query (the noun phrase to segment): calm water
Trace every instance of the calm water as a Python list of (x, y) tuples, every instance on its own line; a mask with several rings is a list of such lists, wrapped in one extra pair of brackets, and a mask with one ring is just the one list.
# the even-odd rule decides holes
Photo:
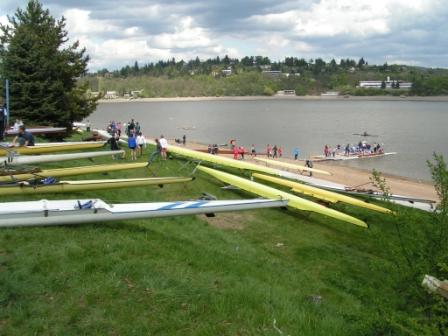
[[(300, 150), (300, 157), (305, 157), (311, 154), (321, 154), (325, 143), (333, 146), (337, 144), (357, 143), (361, 138), (351, 134), (366, 131), (380, 136), (370, 140), (382, 143), (387, 151), (396, 151), (399, 155), (363, 160), (353, 160), (339, 164), (366, 169), (374, 168), (384, 172), (415, 178), (431, 179), (425, 161), (430, 158), (433, 151), (441, 153), (448, 159), (448, 102), (380, 101), (321, 100), (317, 101), (286, 100), (234, 101), (170, 102), (139, 102), (100, 104), (97, 110), (90, 118), (92, 126), (103, 128), (108, 120), (127, 121), (134, 118), (140, 122), (144, 134), (148, 136), (157, 136), (163, 133), (168, 138), (179, 138), (185, 133), (188, 139), (193, 139), (205, 143), (226, 143), (231, 139), (237, 139), (238, 143), (248, 147), (253, 143), (260, 149), (264, 149), (268, 143), (283, 146), (285, 155), (290, 156), (292, 150), (296, 145)], [(194, 128), (187, 131), (181, 128)]]

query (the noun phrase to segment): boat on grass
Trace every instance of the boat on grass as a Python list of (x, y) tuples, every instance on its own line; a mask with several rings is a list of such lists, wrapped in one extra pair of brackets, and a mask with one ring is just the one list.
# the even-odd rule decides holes
[(254, 173), (251, 175), (257, 179), (273, 183), (291, 188), (294, 193), (299, 193), (323, 200), (332, 203), (341, 202), (356, 206), (357, 206), (383, 213), (391, 214), (393, 212), (386, 208), (373, 204), (351, 197), (334, 192), (329, 191), (299, 183), (288, 180), (256, 173)]
[(84, 199), (80, 200), (62, 200), (52, 201), (46, 200), (22, 202), (12, 202), (0, 203), (0, 228), (32, 226), (69, 225), (87, 223), (101, 223), (113, 221), (187, 215), (210, 214), (224, 212), (250, 210), (265, 208), (282, 207), (286, 206), (287, 201), (283, 200), (252, 199), (246, 200), (208, 200), (165, 202), (117, 204), (108, 204), (99, 199)]
[[(27, 128), (26, 131), (33, 134), (34, 135), (40, 135), (57, 134), (61, 134), (66, 133), (67, 129), (63, 127), (36, 127), (34, 128)], [(16, 129), (9, 129), (5, 131), (5, 134), (11, 136), (15, 136), (19, 134), (19, 131)]]
[(36, 155), (20, 155), (10, 152), (8, 156), (0, 157), (0, 164), (4, 166), (9, 166), (30, 164), (43, 163), (56, 162), (73, 160), (82, 159), (91, 159), (97, 157), (112, 155), (116, 156), (120, 156), (124, 154), (124, 150), (119, 150), (115, 151), (104, 151), (86, 152), (63, 154), (58, 154)]
[(72, 143), (68, 142), (64, 143), (54, 143), (56, 144), (48, 143), (37, 144), (34, 146), (11, 146), (6, 144), (0, 145), (0, 155), (7, 155), (11, 153), (26, 154), (39, 154), (59, 152), (68, 151), (75, 151), (89, 149), (100, 148), (105, 146), (106, 142), (104, 140), (99, 142), (84, 142), (82, 143), (78, 142)]
[(93, 173), (104, 173), (108, 172), (132, 169), (143, 168), (147, 166), (147, 162), (138, 162), (136, 163), (110, 164), (83, 166), (73, 167), (52, 169), (42, 170), (35, 170), (30, 172), (24, 171), (16, 171), (12, 170), (10, 174), (0, 174), (0, 182), (4, 182), (23, 181), (34, 179), (49, 177), (60, 177), (81, 175)]
[(200, 165), (197, 169), (210, 175), (225, 183), (229, 184), (262, 197), (273, 199), (282, 199), (288, 201), (288, 207), (304, 211), (310, 211), (356, 225), (362, 227), (367, 228), (367, 224), (361, 220), (351, 216), (316, 203), (268, 186), (255, 182), (227, 173), (201, 166)]
[(38, 184), (30, 183), (23, 183), (6, 184), (0, 185), (0, 195), (23, 195), (30, 194), (53, 193), (78, 192), (92, 190), (97, 190), (112, 189), (134, 187), (141, 187), (151, 185), (155, 185), (162, 186), (166, 184), (181, 183), (192, 181), (193, 177), (153, 177), (151, 178), (114, 179), (91, 180), (69, 181), (61, 181), (50, 184), (46, 184), (42, 183)]

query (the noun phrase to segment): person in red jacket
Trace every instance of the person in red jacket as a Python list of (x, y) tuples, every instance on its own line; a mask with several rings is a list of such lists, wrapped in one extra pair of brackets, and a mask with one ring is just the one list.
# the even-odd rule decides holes
[(239, 149), (237, 145), (235, 144), (234, 143), (233, 152), (233, 157), (236, 161), (238, 159), (239, 151)]

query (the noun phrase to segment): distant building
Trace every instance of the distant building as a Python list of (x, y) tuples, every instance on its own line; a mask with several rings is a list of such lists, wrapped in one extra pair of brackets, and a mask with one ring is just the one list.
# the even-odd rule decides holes
[(337, 91), (328, 91), (320, 94), (322, 95), (320, 96), (329, 96), (327, 97), (334, 96), (339, 96), (339, 92)]
[(100, 96), (100, 92), (96, 91), (91, 91), (90, 94), (90, 96), (95, 98)]
[(135, 99), (135, 98), (139, 98), (141, 97), (143, 93), (143, 89), (139, 90), (134, 90), (130, 91), (130, 96)]
[(118, 94), (117, 91), (106, 91), (105, 96), (104, 94), (104, 99), (114, 99), (118, 98)]
[(232, 69), (230, 68), (226, 68), (228, 69), (224, 69), (220, 72), (225, 76), (230, 76), (232, 73)]
[(262, 71), (262, 74), (273, 77), (278, 77), (282, 75), (282, 72), (277, 70), (264, 70), (266, 71)]
[(411, 89), (412, 87), (412, 82), (406, 82), (399, 80), (391, 80), (389, 76), (388, 76), (385, 81), (360, 81), (359, 83), (359, 87), (362, 88), (376, 88), (381, 89), (384, 84), (384, 88), (388, 89), (395, 88), (398, 83), (398, 88), (403, 89)]
[(261, 70), (266, 71), (272, 70), (271, 69), (271, 65), (260, 65)]
[(281, 96), (295, 96), (296, 94), (295, 90), (280, 90), (279, 92), (278, 90), (276, 95)]

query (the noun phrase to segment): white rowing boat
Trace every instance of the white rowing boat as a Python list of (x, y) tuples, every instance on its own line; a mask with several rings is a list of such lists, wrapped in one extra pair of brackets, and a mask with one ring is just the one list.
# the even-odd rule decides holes
[(0, 164), (5, 165), (13, 165), (30, 164), (52, 162), (56, 162), (63, 161), (80, 159), (91, 158), (110, 155), (121, 155), (125, 152), (122, 150), (117, 151), (105, 151), (87, 152), (64, 154), (58, 154), (36, 155), (22, 155), (16, 154), (4, 157), (0, 157)]
[(359, 159), (375, 158), (379, 157), (383, 157), (397, 154), (397, 152), (384, 152), (386, 153), (370, 154), (361, 154), (363, 153), (356, 154), (352, 154), (347, 156), (345, 155), (337, 154), (333, 157), (334, 156), (330, 156), (318, 155), (313, 157), (313, 160), (318, 161), (343, 161)]
[(64, 200), (52, 201), (46, 200), (23, 202), (12, 202), (0, 203), (0, 227), (42, 226), (90, 223), (99, 223), (111, 221), (185, 215), (208, 214), (231, 211), (236, 211), (286, 206), (287, 200), (271, 200), (261, 199), (239, 200), (227, 200), (213, 201), (205, 200), (170, 202), (144, 203), (114, 204), (108, 204), (99, 199), (85, 200)]
[[(42, 127), (38, 128), (27, 128), (26, 131), (35, 135), (55, 134), (64, 133), (68, 130), (64, 127)], [(5, 131), (5, 134), (8, 135), (12, 136), (14, 135), (18, 135), (18, 130), (10, 129), (9, 129)]]

